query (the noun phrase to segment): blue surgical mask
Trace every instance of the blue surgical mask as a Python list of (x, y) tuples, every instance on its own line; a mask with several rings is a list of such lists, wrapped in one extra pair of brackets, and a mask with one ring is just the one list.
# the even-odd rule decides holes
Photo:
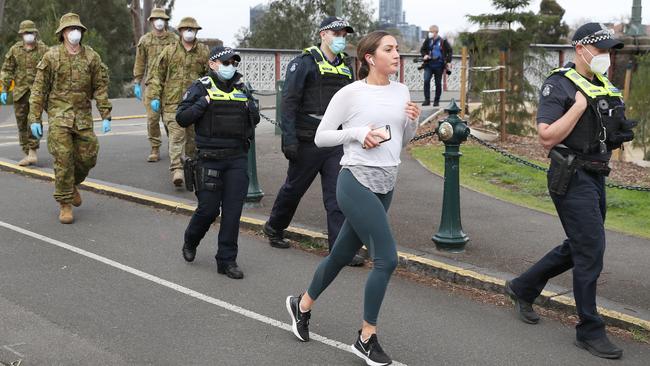
[(346, 45), (346, 41), (345, 37), (334, 37), (329, 45), (330, 50), (335, 54), (338, 54), (345, 50)]
[(217, 70), (218, 75), (224, 79), (225, 80), (229, 80), (233, 77), (236, 72), (236, 68), (232, 65), (225, 66), (224, 64), (220, 65), (218, 71)]

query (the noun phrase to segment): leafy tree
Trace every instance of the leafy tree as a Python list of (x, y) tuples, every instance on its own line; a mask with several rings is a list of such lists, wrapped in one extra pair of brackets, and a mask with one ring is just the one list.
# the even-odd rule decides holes
[(47, 45), (58, 45), (59, 41), (54, 33), (59, 24), (60, 17), (67, 12), (74, 12), (80, 15), (82, 23), (89, 29), (84, 36), (83, 43), (90, 46), (101, 55), (103, 61), (109, 67), (110, 75), (110, 85), (109, 94), (112, 98), (122, 94), (122, 84), (132, 79), (132, 69), (135, 50), (132, 43), (132, 27), (126, 0), (104, 0), (100, 1), (86, 0), (6, 0), (6, 5), (3, 24), (3, 31), (0, 35), (0, 54), (4, 54), (18, 38), (16, 33), (22, 20), (29, 19), (35, 21), (40, 33), (40, 37)]
[[(474, 33), (467, 33), (461, 34), (461, 40), (470, 50), (474, 65), (498, 65), (499, 51), (503, 49), (506, 53), (506, 125), (509, 133), (523, 133), (528, 132), (525, 122), (533, 116), (527, 108), (527, 104), (534, 103), (536, 96), (536, 89), (528, 83), (524, 75), (524, 65), (530, 57), (528, 53), (529, 45), (533, 39), (533, 35), (529, 29), (536, 25), (539, 17), (530, 11), (524, 11), (530, 4), (531, 0), (492, 0), (493, 7), (501, 12), (496, 13), (475, 15), (467, 15), (468, 20), (472, 23), (480, 25), (484, 28)], [(472, 92), (477, 93), (484, 89), (494, 89), (499, 85), (497, 73), (472, 74)], [(495, 99), (488, 96), (482, 106), (490, 119), (499, 120), (498, 110)]]
[[(317, 29), (323, 19), (327, 16), (335, 14), (335, 0), (273, 0), (269, 5), (269, 10), (256, 25), (255, 32), (251, 32), (249, 28), (241, 28), (236, 37), (240, 47), (291, 49), (303, 49), (318, 40)], [(351, 0), (343, 2), (342, 16), (355, 28), (355, 33), (349, 36), (352, 42), (358, 39), (371, 28), (374, 9), (364, 0)]]
[(639, 124), (635, 129), (635, 138), (632, 144), (637, 147), (642, 147), (645, 160), (650, 160), (650, 106), (648, 103), (648, 95), (650, 95), (650, 54), (637, 56), (637, 67), (633, 75), (630, 91), (630, 96), (628, 102), (630, 118), (638, 120)]
[(530, 27), (535, 29), (534, 43), (549, 44), (555, 44), (560, 43), (560, 40), (568, 35), (569, 29), (568, 25), (564, 22), (562, 20), (565, 10), (554, 0), (542, 0), (540, 4), (540, 9), (537, 18), (537, 24), (531, 24)]

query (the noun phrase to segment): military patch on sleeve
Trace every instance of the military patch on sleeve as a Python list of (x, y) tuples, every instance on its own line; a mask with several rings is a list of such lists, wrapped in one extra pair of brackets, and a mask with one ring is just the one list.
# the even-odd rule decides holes
[(553, 87), (553, 85), (549, 84), (544, 84), (542, 88), (542, 93), (541, 91), (542, 96), (546, 97), (547, 96), (551, 94)]
[(297, 68), (297, 63), (293, 63), (290, 67), (289, 71), (291, 72), (295, 72)]

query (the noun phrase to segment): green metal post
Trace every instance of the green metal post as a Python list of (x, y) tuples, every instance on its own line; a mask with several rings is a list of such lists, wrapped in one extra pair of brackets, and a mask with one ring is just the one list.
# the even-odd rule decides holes
[(258, 207), (262, 207), (260, 202), (264, 195), (260, 187), (257, 175), (256, 156), (256, 150), (255, 139), (252, 140), (251, 145), (248, 152), (248, 171), (249, 182), (247, 195), (245, 201), (245, 207), (247, 208)]
[(277, 80), (275, 84), (276, 98), (276, 108), (275, 119), (276, 123), (274, 132), (275, 136), (283, 134), (279, 126), (279, 124), (281, 120), (281, 108), (282, 90), (284, 82), (284, 80)]
[(450, 114), (447, 119), (439, 122), (438, 133), (439, 138), (445, 143), (445, 151), (443, 154), (445, 158), (445, 176), (444, 181), (443, 204), (440, 225), (437, 232), (432, 238), (438, 250), (453, 252), (463, 252), (466, 244), (470, 239), (463, 231), (461, 221), (460, 204), (459, 181), (460, 158), (462, 154), (460, 151), (460, 144), (465, 141), (470, 132), (464, 120), (463, 122), (457, 115), (460, 110), (453, 99), (445, 111)]
[(335, 5), (335, 16), (340, 17), (342, 17), (343, 12), (342, 9), (342, 0), (336, 0)]

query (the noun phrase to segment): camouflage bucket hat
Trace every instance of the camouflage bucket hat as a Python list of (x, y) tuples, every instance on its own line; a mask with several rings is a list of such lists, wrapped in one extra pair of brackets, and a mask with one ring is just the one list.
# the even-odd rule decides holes
[(198, 30), (202, 29), (194, 18), (190, 17), (186, 17), (181, 19), (180, 23), (178, 24), (176, 28), (178, 29), (185, 28), (189, 28), (198, 29)]
[(168, 16), (163, 8), (153, 8), (149, 17), (148, 16), (148, 21), (150, 21), (157, 18), (168, 20), (171, 18)]
[(34, 22), (30, 20), (25, 20), (20, 23), (19, 28), (18, 34), (29, 33), (38, 33), (38, 31), (36, 27)]
[(55, 33), (58, 35), (66, 28), (69, 27), (79, 27), (86, 31), (87, 29), (80, 21), (79, 15), (78, 15), (74, 13), (67, 13), (61, 17), (59, 26)]

